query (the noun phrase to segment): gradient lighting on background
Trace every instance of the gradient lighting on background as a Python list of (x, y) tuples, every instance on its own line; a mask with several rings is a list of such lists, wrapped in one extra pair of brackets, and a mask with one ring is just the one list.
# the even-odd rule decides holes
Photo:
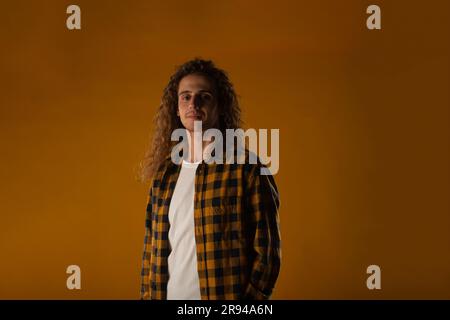
[[(133, 171), (143, 156), (163, 89), (176, 66), (196, 56), (215, 60), (218, 66), (228, 71), (239, 95), (246, 128), (280, 128), (280, 169), (276, 177), (281, 199), (282, 266), (273, 299), (450, 299), (449, 120), (449, 20), (450, 2), (432, 1), (417, 6), (409, 1), (377, 1), (382, 13), (382, 30), (366, 29), (368, 1), (225, 1), (191, 1), (188, 5), (182, 1), (76, 1), (81, 9), (82, 30), (66, 29), (66, 8), (73, 2), (55, 1), (9, 1), (2, 3), (0, 103), (0, 217), (0, 299), (138, 299), (146, 201), (148, 186), (137, 183)], [(81, 266), (81, 290), (66, 289), (66, 267), (72, 264)], [(366, 268), (373, 264), (381, 266), (381, 290), (366, 289)]]

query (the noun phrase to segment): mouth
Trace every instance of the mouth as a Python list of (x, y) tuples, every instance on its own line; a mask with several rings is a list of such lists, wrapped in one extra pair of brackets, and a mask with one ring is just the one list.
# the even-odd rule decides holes
[(197, 119), (201, 119), (202, 117), (202, 115), (200, 114), (189, 114), (185, 117), (188, 118)]

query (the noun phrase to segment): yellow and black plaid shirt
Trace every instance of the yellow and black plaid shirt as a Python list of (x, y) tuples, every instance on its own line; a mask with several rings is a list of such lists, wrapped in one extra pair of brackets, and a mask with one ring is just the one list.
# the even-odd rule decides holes
[[(208, 164), (201, 162), (197, 168), (195, 179), (194, 213), (195, 236), (200, 290), (202, 300), (249, 299), (269, 299), (279, 274), (281, 254), (279, 222), (279, 197), (277, 188), (272, 175), (260, 175), (261, 164), (249, 164)], [(168, 238), (169, 224), (168, 214), (170, 203), (180, 170), (181, 165), (176, 165), (168, 158), (158, 171), (153, 179), (148, 198), (141, 278), (141, 299), (166, 299), (168, 276), (168, 257), (170, 253), (170, 246)]]

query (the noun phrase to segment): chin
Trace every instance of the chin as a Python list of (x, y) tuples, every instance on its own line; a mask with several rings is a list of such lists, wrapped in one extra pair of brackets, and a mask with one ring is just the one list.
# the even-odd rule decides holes
[(202, 119), (197, 119), (189, 118), (191, 119), (187, 119), (187, 120), (184, 124), (184, 126), (187, 130), (192, 131), (194, 131), (194, 121), (202, 121), (202, 128), (204, 124), (204, 123)]
[(194, 131), (194, 121), (188, 121), (184, 123), (183, 122), (183, 126), (186, 130), (190, 131)]

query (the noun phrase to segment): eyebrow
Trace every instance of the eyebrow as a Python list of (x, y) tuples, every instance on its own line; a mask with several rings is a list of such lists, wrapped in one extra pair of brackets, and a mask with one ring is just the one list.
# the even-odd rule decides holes
[[(189, 90), (185, 90), (181, 92), (177, 95), (179, 96), (185, 93), (191, 93), (193, 92)], [(200, 94), (201, 93), (205, 92), (210, 94), (213, 95), (213, 93), (211, 91), (207, 90), (199, 90)]]

